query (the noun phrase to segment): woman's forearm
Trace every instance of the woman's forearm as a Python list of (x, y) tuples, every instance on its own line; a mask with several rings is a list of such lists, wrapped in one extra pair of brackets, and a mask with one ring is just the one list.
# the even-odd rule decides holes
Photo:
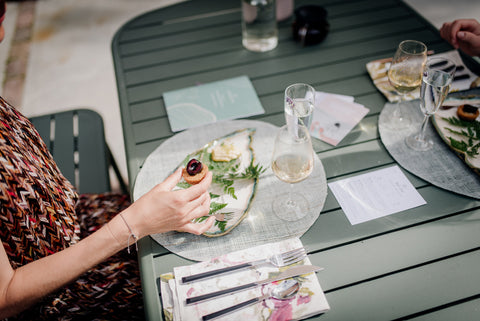
[(164, 181), (156, 186), (120, 214), (115, 217), (99, 230), (71, 247), (23, 266), (14, 272), (2, 247), (0, 253), (0, 319), (14, 314), (23, 310), (44, 296), (54, 291), (79, 277), (83, 273), (127, 246), (127, 244), (133, 245), (137, 238), (141, 238), (152, 233), (161, 233), (174, 230), (198, 234), (202, 234), (213, 225), (215, 218), (211, 217), (203, 223), (197, 224), (191, 221), (196, 218), (208, 215), (210, 207), (210, 198), (208, 190), (212, 179), (210, 171), (200, 183), (184, 190), (172, 191), (181, 178), (181, 169), (178, 169)]
[(25, 309), (46, 295), (71, 282), (96, 265), (114, 254), (126, 246), (130, 232), (121, 217), (117, 216), (99, 230), (76, 244), (64, 250), (35, 261), (14, 270), (9, 284), (1, 284), (2, 290), (0, 302), (0, 318), (11, 316)]

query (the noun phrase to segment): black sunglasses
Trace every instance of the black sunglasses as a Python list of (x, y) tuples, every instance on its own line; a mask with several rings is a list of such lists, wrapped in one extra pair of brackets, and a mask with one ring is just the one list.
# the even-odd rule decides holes
[(295, 19), (292, 25), (293, 38), (304, 46), (317, 44), (323, 41), (326, 37), (329, 31), (330, 26), (327, 20), (327, 12), (323, 7), (316, 5), (306, 5), (300, 7), (295, 10)]

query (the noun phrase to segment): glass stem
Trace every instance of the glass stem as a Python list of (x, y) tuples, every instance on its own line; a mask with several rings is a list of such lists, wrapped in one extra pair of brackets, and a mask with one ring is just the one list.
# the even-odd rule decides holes
[(296, 206), (296, 202), (293, 199), (293, 184), (289, 184), (289, 191), (288, 198), (286, 202), (286, 205), (292, 207)]
[(394, 119), (399, 119), (401, 118), (401, 114), (399, 109), (400, 107), (400, 102), (397, 102), (397, 105), (393, 112), (393, 115)]
[(401, 120), (399, 121), (403, 120), (402, 114), (400, 110), (403, 100), (403, 95), (399, 94), (399, 102), (398, 100), (397, 105), (393, 112), (393, 117), (396, 119)]
[(428, 125), (428, 121), (430, 117), (431, 116), (427, 114), (426, 116), (425, 114), (422, 124), (421, 129), (417, 137), (417, 140), (423, 142), (425, 141), (425, 136), (427, 125)]

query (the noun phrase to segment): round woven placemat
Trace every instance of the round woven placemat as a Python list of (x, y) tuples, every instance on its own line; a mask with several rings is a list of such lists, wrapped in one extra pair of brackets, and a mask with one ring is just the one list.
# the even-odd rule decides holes
[[(443, 141), (439, 136), (434, 128), (433, 124), (428, 124), (427, 133), (428, 137), (434, 142), (434, 147), (427, 151), (421, 152), (410, 149), (405, 142), (406, 137), (419, 131), (423, 117), (419, 105), (419, 99), (407, 102), (403, 102), (401, 105), (386, 103), (379, 117), (379, 131), (382, 142), (392, 157), (404, 168), (415, 175), (436, 186), (456, 193), (475, 198), (480, 199), (480, 177), (459, 158)], [(408, 129), (402, 130), (392, 130), (388, 129), (387, 123), (395, 108), (401, 108), (402, 112), (410, 117), (413, 123)]]
[(293, 222), (284, 221), (275, 215), (272, 210), (272, 204), (283, 191), (288, 191), (290, 185), (277, 180), (270, 167), (274, 139), (279, 127), (264, 122), (245, 120), (235, 120), (222, 122), (187, 130), (169, 138), (149, 155), (137, 177), (134, 189), (134, 199), (136, 200), (166, 178), (181, 162), (185, 156), (211, 141), (224, 136), (236, 130), (247, 128), (256, 128), (252, 144), (255, 155), (255, 162), (269, 168), (259, 179), (256, 193), (248, 212), (247, 217), (229, 234), (218, 237), (197, 236), (187, 233), (173, 232), (151, 235), (154, 240), (172, 252), (191, 260), (204, 261), (234, 251), (303, 235), (317, 219), (324, 204), (327, 193), (327, 186), (325, 172), (321, 161), (315, 156), (314, 171), (305, 181), (294, 184), (295, 191), (300, 192), (308, 201), (310, 205), (305, 216), (300, 220)]

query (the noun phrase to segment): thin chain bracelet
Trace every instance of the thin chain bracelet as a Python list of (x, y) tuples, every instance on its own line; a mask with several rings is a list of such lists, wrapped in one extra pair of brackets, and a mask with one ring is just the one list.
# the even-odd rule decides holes
[(130, 233), (130, 234), (127, 241), (127, 251), (129, 255), (130, 253), (130, 238), (133, 237), (136, 249), (138, 252), (138, 243), (137, 245), (138, 238), (133, 232), (129, 225), (123, 216), (122, 213), (119, 213), (120, 216), (126, 225)]

